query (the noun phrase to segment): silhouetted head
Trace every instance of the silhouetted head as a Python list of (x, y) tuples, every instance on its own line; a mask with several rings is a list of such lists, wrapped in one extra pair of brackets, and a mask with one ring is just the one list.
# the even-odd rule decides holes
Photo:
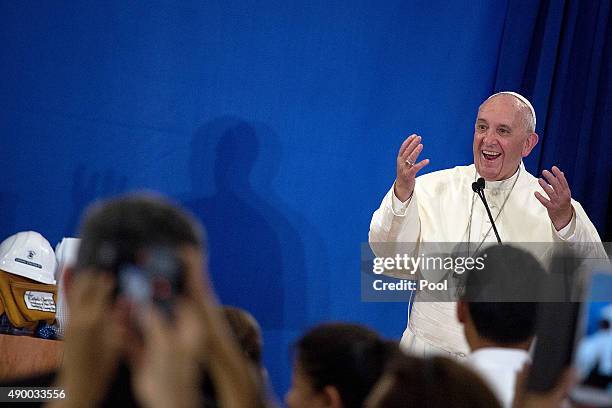
[(364, 406), (368, 408), (402, 408), (406, 407), (417, 408), (497, 408), (501, 406), (496, 398), (480, 377), (459, 363), (444, 357), (433, 357), (422, 359), (397, 353), (389, 363), (380, 379), (373, 389)]
[(374, 332), (362, 326), (351, 324), (338, 324), (320, 325), (308, 331), (295, 345), (295, 357), (293, 371), (292, 386), (286, 396), (286, 403), (289, 408), (315, 407), (346, 407), (353, 408), (361, 407), (369, 391), (379, 378), (389, 357), (397, 348), (396, 344), (384, 341)]
[(482, 269), (474, 268), (467, 272), (465, 295), (458, 303), (457, 310), (459, 321), (463, 323), (467, 341), (472, 348), (485, 343), (498, 346), (515, 346), (527, 349), (534, 335), (540, 287), (545, 277), (545, 271), (536, 258), (527, 251), (507, 245), (498, 245), (488, 248), (482, 255), (484, 259)]
[(248, 357), (257, 367), (261, 368), (262, 346), (263, 342), (262, 338), (261, 329), (256, 319), (247, 311), (236, 307), (228, 306), (223, 306), (223, 312), (231, 330), (241, 348)]

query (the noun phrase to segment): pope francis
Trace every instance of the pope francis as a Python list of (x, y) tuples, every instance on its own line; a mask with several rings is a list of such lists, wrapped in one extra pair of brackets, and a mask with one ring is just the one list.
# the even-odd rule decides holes
[[(601, 242), (597, 232), (581, 205), (571, 198), (570, 188), (563, 172), (554, 165), (551, 170), (544, 170), (540, 179), (527, 172), (521, 158), (528, 156), (539, 140), (535, 132), (536, 114), (530, 102), (521, 95), (513, 92), (500, 92), (489, 97), (479, 108), (474, 127), (473, 146), (474, 164), (430, 173), (417, 178), (416, 174), (429, 163), (428, 159), (418, 161), (423, 145), (421, 136), (413, 134), (402, 143), (396, 161), (396, 180), (373, 215), (370, 226), (369, 242), (377, 256), (376, 243), (427, 242), (464, 242), (481, 245), (496, 241), (486, 210), (472, 189), (472, 183), (482, 176), (486, 181), (484, 192), (493, 218), (503, 242)], [(464, 357), (468, 350), (460, 324), (456, 320), (456, 304), (452, 302), (414, 302), (402, 340), (402, 346), (413, 353), (423, 355), (435, 353), (449, 354), (456, 357)]]

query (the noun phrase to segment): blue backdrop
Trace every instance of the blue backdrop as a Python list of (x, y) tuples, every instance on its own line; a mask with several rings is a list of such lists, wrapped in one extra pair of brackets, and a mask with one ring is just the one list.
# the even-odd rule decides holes
[[(4, 173), (0, 185), (0, 235), (4, 237), (20, 230), (38, 230), (54, 244), (63, 236), (74, 236), (80, 211), (92, 200), (135, 189), (156, 189), (180, 201), (202, 219), (209, 230), (212, 278), (223, 302), (245, 307), (259, 319), (265, 334), (265, 360), (278, 393), (287, 391), (290, 366), (289, 344), (307, 327), (323, 320), (347, 320), (365, 323), (392, 337), (399, 338), (406, 322), (406, 305), (360, 302), (359, 267), (360, 244), (366, 241), (370, 217), (394, 178), (395, 155), (402, 140), (413, 131), (423, 135), (429, 171), (470, 163), (474, 116), (479, 103), (495, 90), (514, 89), (534, 99), (542, 143), (526, 163), (532, 173), (557, 163), (568, 174), (573, 187), (603, 235), (610, 181), (610, 43), (606, 25), (610, 12), (609, 1), (575, 3), (559, 1), (440, 1), (225, 1), (141, 2), (112, 0), (104, 2), (4, 2), (0, 4), (1, 63), (0, 80), (0, 159)], [(586, 184), (589, 174), (597, 176), (601, 183)], [(568, 21), (570, 13), (583, 17)]]

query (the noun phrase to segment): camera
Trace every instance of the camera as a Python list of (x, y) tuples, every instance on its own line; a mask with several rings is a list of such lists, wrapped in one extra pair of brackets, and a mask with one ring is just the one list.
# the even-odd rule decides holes
[(118, 294), (124, 297), (134, 304), (139, 305), (153, 304), (169, 317), (171, 316), (174, 302), (177, 295), (183, 292), (184, 283), (185, 267), (174, 251), (167, 247), (153, 247), (143, 251), (141, 259), (135, 263), (123, 263), (118, 266)]

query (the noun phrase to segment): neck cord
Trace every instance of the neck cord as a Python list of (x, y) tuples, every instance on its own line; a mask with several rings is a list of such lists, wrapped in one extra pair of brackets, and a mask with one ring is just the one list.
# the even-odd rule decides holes
[[(520, 164), (516, 176), (511, 187), (510, 191), (505, 198), (500, 209), (493, 222), (496, 222), (504, 208), (517, 182), (520, 175), (521, 169)], [(468, 225), (468, 238), (467, 245), (468, 255), (469, 257), (470, 251), (471, 227), (475, 197), (476, 192), (473, 192), (472, 200)], [(493, 223), (491, 225), (476, 249), (473, 254), (476, 254), (485, 241), (486, 237), (487, 237), (493, 228)], [(474, 181), (476, 181), (477, 176), (476, 169), (475, 172)]]

